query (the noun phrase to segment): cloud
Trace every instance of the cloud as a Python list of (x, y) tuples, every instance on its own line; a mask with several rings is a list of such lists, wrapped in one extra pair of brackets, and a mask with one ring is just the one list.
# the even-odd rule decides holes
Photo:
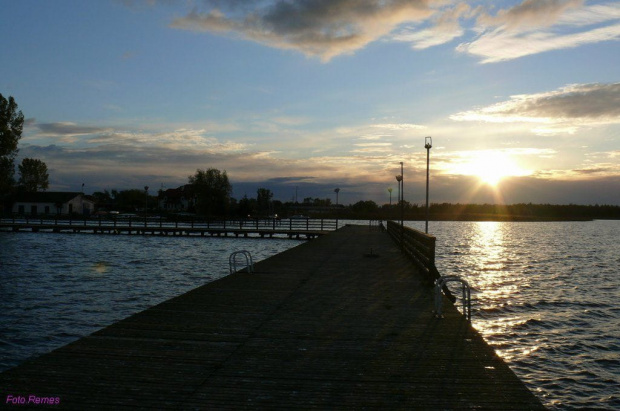
[(25, 138), (25, 142), (38, 145), (48, 143), (73, 143), (83, 147), (94, 147), (100, 145), (142, 146), (147, 145), (160, 147), (168, 149), (199, 149), (217, 152), (233, 152), (247, 149), (247, 144), (228, 141), (221, 141), (211, 134), (216, 133), (225, 133), (238, 130), (237, 126), (232, 124), (204, 123), (200, 128), (182, 127), (170, 129), (170, 125), (152, 124), (150, 129), (134, 129), (115, 125), (106, 127), (97, 125), (77, 124), (72, 122), (38, 123), (32, 118), (29, 122), (30, 131)]
[(479, 13), (477, 30), (481, 33), (474, 41), (460, 44), (457, 51), (482, 57), (482, 63), (494, 63), (554, 50), (572, 48), (607, 41), (616, 41), (620, 39), (620, 4), (616, 2), (597, 5), (583, 6), (581, 0), (527, 0), (510, 9), (499, 11), (494, 17), (484, 12)]
[(582, 175), (589, 176), (593, 175), (604, 176), (609, 176), (611, 175), (620, 176), (620, 163), (618, 160), (620, 157), (620, 150), (612, 150), (614, 151), (600, 152), (593, 152), (585, 154), (586, 159), (582, 167), (571, 170), (575, 175)]
[(552, 25), (568, 10), (582, 6), (584, 0), (526, 0), (521, 3), (509, 9), (500, 10), (494, 17), (486, 13), (482, 13), (478, 18), (478, 22), (488, 26), (502, 26), (508, 30), (513, 30), (525, 27), (543, 27)]
[(464, 52), (482, 57), (482, 63), (494, 63), (518, 58), (534, 54), (555, 50), (578, 47), (584, 45), (620, 39), (620, 23), (577, 33), (560, 35), (550, 32), (539, 31), (517, 35), (510, 34), (500, 30), (484, 35), (473, 42), (461, 44), (457, 47), (457, 51)]
[[(353, 145), (358, 148), (351, 150), (351, 153), (390, 153), (393, 151), (392, 147), (392, 143), (388, 142), (364, 142), (360, 143), (357, 143)], [(368, 141), (364, 137), (359, 140)]]
[(430, 5), (444, 3), (439, 0), (293, 0), (249, 2), (243, 6), (241, 2), (233, 2), (229, 5), (221, 1), (205, 0), (206, 10), (201, 11), (196, 8), (183, 17), (175, 18), (169, 26), (177, 29), (234, 34), (246, 39), (277, 48), (297, 50), (309, 56), (318, 56), (325, 62), (338, 55), (351, 53), (388, 34), (402, 23), (408, 22), (421, 21), (431, 16), (434, 12)]
[(102, 127), (94, 126), (85, 126), (70, 122), (58, 122), (54, 123), (40, 123), (36, 125), (43, 134), (55, 136), (68, 136), (87, 135), (105, 132), (107, 129)]
[(478, 121), (496, 123), (511, 123), (515, 122), (540, 124), (531, 130), (540, 134), (551, 134), (559, 132), (565, 132), (574, 133), (580, 126), (594, 126), (610, 124), (620, 124), (620, 83), (602, 84), (581, 84), (569, 85), (555, 91), (533, 94), (511, 96), (510, 100), (478, 109), (458, 113), (449, 117), (453, 120), (460, 121)]
[(495, 6), (476, 5), (476, 1), (460, 2), (452, 0), (242, 0), (123, 0), (128, 5), (134, 7), (139, 4), (151, 6), (176, 4), (192, 8), (183, 15), (172, 19), (169, 26), (176, 29), (212, 33), (248, 40), (279, 49), (294, 50), (326, 62), (339, 55), (353, 53), (378, 40), (409, 42), (415, 51), (441, 45), (468, 34), (473, 34), (475, 38), (456, 47), (457, 51), (480, 57), (483, 63), (492, 63), (514, 59), (533, 54), (620, 39), (620, 4), (616, 2), (584, 5), (584, 0), (525, 0), (518, 4), (492, 13), (487, 9)]
[(311, 181), (315, 179), (315, 177), (311, 176), (293, 176), (287, 177), (289, 176), (285, 177), (279, 177), (271, 178), (266, 180), (267, 183), (290, 184), (295, 184), (301, 182), (306, 182)]
[(422, 130), (427, 128), (426, 126), (422, 125), (406, 123), (384, 123), (380, 124), (374, 124), (370, 126), (374, 128), (379, 128), (391, 130)]
[(460, 3), (454, 7), (443, 10), (439, 10), (433, 15), (431, 25), (425, 28), (413, 27), (406, 28), (392, 36), (392, 40), (412, 43), (412, 48), (418, 50), (444, 44), (464, 35), (465, 31), (461, 25), (460, 19), (463, 17), (469, 17), (471, 9), (469, 5), (465, 3)]

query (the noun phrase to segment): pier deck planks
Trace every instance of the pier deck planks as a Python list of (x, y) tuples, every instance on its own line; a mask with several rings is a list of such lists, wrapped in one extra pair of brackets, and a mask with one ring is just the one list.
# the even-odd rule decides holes
[[(385, 233), (360, 226), (349, 226), (256, 264), (254, 274), (235, 273), (136, 314), (66, 346), (0, 374), (3, 404), (7, 394), (59, 397), (62, 409), (133, 409), (137, 408), (176, 409), (459, 409), (545, 409), (537, 399), (451, 305), (446, 302), (444, 319), (433, 318), (433, 289), (422, 284), (413, 267)], [(365, 257), (371, 251), (379, 257)]]

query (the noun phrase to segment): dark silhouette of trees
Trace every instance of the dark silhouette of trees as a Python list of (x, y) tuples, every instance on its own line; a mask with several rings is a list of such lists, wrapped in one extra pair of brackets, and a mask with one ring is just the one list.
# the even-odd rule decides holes
[(123, 190), (115, 193), (114, 199), (115, 205), (118, 207), (120, 211), (137, 211), (145, 207), (145, 191), (138, 189), (130, 189), (128, 190)]
[(361, 216), (366, 216), (363, 218), (375, 219), (379, 217), (379, 206), (375, 202), (371, 200), (361, 201), (347, 207), (352, 215), (357, 218), (361, 218)]
[[(8, 100), (0, 93), (0, 192), (3, 195), (8, 194), (15, 185), (14, 176), (15, 171), (14, 160), (18, 152), (17, 146), (23, 130), (24, 117), (21, 111), (18, 111), (18, 106), (13, 97), (9, 96)], [(0, 198), (0, 202), (4, 199)]]
[(38, 159), (24, 158), (18, 167), (20, 176), (19, 179), (19, 185), (25, 192), (36, 192), (40, 190), (46, 190), (49, 185), (49, 176), (47, 166), (45, 163)]
[(226, 171), (221, 172), (220, 170), (213, 168), (205, 170), (198, 169), (194, 175), (188, 177), (189, 184), (193, 185), (196, 198), (196, 213), (208, 216), (224, 216), (229, 213), (230, 205), (230, 198), (232, 191), (232, 187), (228, 179)]
[[(615, 219), (620, 218), (620, 207), (608, 205), (577, 205), (573, 204), (563, 205), (521, 203), (508, 205), (498, 204), (466, 204), (436, 203), (430, 205), (430, 218), (436, 220), (501, 221), (538, 221), (603, 219), (610, 218)], [(421, 219), (422, 213), (406, 213), (406, 218)]]
[[(93, 192), (92, 196), (96, 203), (101, 207), (111, 207), (113, 203), (113, 197), (109, 191), (107, 190), (102, 191), (104, 192)], [(114, 194), (114, 198), (117, 194), (116, 190), (113, 190)]]
[(237, 211), (236, 213), (243, 218), (250, 217), (255, 214), (257, 207), (257, 203), (256, 199), (249, 198), (245, 194), (244, 197), (238, 202)]
[(256, 200), (257, 204), (257, 211), (259, 215), (264, 216), (271, 214), (271, 202), (273, 197), (273, 193), (268, 189), (262, 188), (257, 189), (257, 196)]

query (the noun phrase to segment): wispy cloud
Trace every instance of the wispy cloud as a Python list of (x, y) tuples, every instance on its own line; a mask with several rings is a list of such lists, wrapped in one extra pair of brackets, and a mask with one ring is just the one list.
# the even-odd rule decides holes
[(427, 128), (426, 126), (422, 125), (407, 123), (382, 123), (378, 124), (372, 124), (371, 127), (375, 128), (391, 130), (395, 131), (408, 130), (422, 130)]
[(39, 123), (35, 120), (29, 123), (29, 132), (25, 139), (29, 144), (64, 143), (76, 144), (82, 148), (95, 147), (101, 145), (116, 145), (126, 147), (140, 147), (149, 146), (170, 149), (193, 149), (210, 150), (216, 152), (234, 152), (246, 149), (247, 145), (242, 143), (226, 141), (221, 141), (212, 135), (212, 133), (236, 129), (230, 126), (213, 124), (207, 124), (205, 128), (178, 128), (161, 131), (162, 126), (157, 126), (157, 131), (145, 129), (141, 130), (129, 129), (119, 126), (101, 126), (75, 123), (71, 122)]
[(462, 112), (450, 116), (451, 120), (462, 121), (476, 121), (496, 123), (531, 123), (538, 124), (531, 129), (538, 134), (552, 134), (560, 132), (574, 133), (581, 126), (592, 126), (610, 124), (620, 124), (620, 82), (611, 84), (582, 84), (570, 85), (554, 91), (534, 94), (512, 96), (509, 100), (478, 109)]
[(79, 137), (103, 134), (110, 130), (106, 127), (86, 125), (82, 125), (71, 122), (39, 123), (34, 121), (29, 124), (29, 128), (36, 131), (33, 135), (28, 135), (25, 139), (25, 141), (33, 140), (39, 140), (42, 138), (50, 138), (58, 142), (73, 143), (79, 140)]
[(482, 12), (478, 19), (479, 23), (488, 26), (500, 26), (507, 30), (516, 30), (524, 28), (538, 28), (552, 25), (568, 10), (583, 6), (583, 0), (525, 0), (512, 8), (499, 10), (496, 15), (492, 16), (486, 12)]
[(411, 43), (413, 49), (419, 50), (439, 45), (444, 44), (464, 35), (465, 31), (460, 21), (461, 18), (471, 16), (471, 9), (469, 5), (465, 3), (460, 3), (455, 6), (437, 10), (430, 20), (426, 22), (424, 26), (420, 26), (406, 27), (391, 37), (393, 40), (407, 42)]
[(482, 57), (482, 63), (494, 63), (549, 51), (570, 48), (607, 41), (616, 41), (620, 39), (620, 3), (614, 2), (598, 5), (584, 6), (582, 0), (526, 0), (512, 8), (500, 11), (493, 16), (483, 11), (478, 18), (477, 29), (481, 34), (471, 42), (459, 44), (458, 51)]
[(71, 136), (92, 134), (105, 132), (107, 129), (103, 127), (83, 125), (79, 125), (72, 122), (58, 122), (54, 123), (41, 123), (37, 124), (38, 129), (44, 134), (58, 136)]

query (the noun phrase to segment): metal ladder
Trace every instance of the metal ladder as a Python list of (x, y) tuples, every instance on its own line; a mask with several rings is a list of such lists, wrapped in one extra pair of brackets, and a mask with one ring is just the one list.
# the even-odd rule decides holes
[(456, 275), (452, 275), (448, 276), (443, 276), (435, 281), (435, 315), (440, 318), (442, 317), (442, 304), (443, 306), (442, 290), (445, 285), (450, 282), (457, 282), (461, 284), (462, 292), (463, 313), (468, 321), (471, 321), (471, 290), (467, 281)]
[(249, 251), (244, 250), (240, 250), (242, 251), (237, 251), (232, 253), (229, 257), (229, 267), (230, 275), (237, 271), (236, 257), (239, 255), (244, 255), (246, 264), (245, 267), (248, 273), (254, 272), (252, 256)]

